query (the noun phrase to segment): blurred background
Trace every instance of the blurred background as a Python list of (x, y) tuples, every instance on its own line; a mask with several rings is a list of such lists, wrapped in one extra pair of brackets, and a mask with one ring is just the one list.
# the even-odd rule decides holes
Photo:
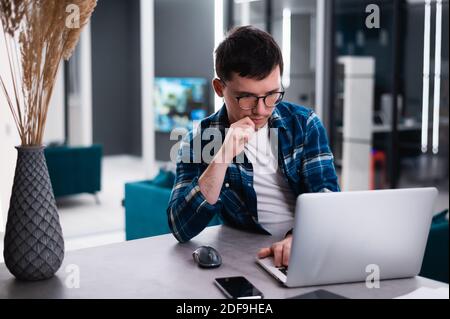
[[(221, 107), (221, 101), (216, 99), (210, 83), (214, 76), (213, 51), (228, 30), (239, 25), (253, 25), (271, 33), (282, 48), (286, 66), (283, 82), (286, 89), (285, 100), (314, 109), (326, 126), (342, 190), (357, 190), (435, 186), (440, 191), (435, 213), (448, 207), (449, 94), (448, 1), (397, 0), (316, 0), (100, 0), (89, 25), (84, 31), (79, 45), (71, 60), (61, 65), (46, 127), (47, 159), (68, 250), (168, 233), (165, 211), (173, 182), (174, 164), (169, 161), (172, 148), (179, 140), (179, 134), (170, 135), (174, 130), (191, 129), (193, 124)], [(18, 137), (3, 95), (0, 95), (0, 148), (2, 152), (0, 170), (0, 238), (4, 230), (15, 165)], [(0, 39), (0, 72), (6, 72), (7, 63), (4, 44)]]

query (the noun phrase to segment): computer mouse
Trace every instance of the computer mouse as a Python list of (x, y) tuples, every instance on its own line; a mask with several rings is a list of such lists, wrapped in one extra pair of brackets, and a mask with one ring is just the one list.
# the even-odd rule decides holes
[(194, 260), (200, 267), (205, 268), (213, 268), (218, 267), (222, 264), (222, 259), (218, 251), (212, 247), (208, 246), (199, 246), (193, 253), (193, 258)]

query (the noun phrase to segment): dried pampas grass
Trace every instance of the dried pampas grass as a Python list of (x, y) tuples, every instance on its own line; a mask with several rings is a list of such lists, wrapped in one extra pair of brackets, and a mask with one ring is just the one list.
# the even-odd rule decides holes
[[(3, 28), (9, 65), (8, 71), (12, 80), (12, 93), (9, 89), (0, 73), (0, 90), (4, 93), (18, 130), (22, 146), (37, 146), (42, 144), (48, 108), (60, 62), (63, 58), (68, 60), (72, 54), (78, 41), (83, 27), (87, 24), (96, 5), (98, 0), (0, 0), (0, 22)], [(76, 28), (66, 24), (75, 22)], [(76, 12), (70, 9), (76, 7)]]

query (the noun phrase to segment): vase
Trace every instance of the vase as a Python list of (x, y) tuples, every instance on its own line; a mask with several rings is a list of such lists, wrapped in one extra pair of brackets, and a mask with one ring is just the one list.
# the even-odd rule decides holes
[(19, 280), (34, 281), (52, 278), (61, 265), (64, 257), (64, 242), (60, 223), (53, 191), (45, 158), (43, 145), (35, 147), (16, 147), (18, 153), (14, 179), (7, 220), (4, 241), (4, 261), (9, 271)]

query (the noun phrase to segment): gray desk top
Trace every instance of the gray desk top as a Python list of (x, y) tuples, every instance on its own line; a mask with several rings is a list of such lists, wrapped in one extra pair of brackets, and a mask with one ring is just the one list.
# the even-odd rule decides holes
[[(255, 263), (255, 255), (260, 248), (282, 238), (283, 228), (272, 236), (259, 235), (240, 231), (224, 226), (214, 226), (206, 229), (190, 242), (179, 245), (171, 234), (139, 240), (75, 251), (67, 253), (63, 265), (54, 278), (46, 281), (30, 283), (16, 281), (2, 263), (0, 267), (0, 298), (190, 298), (225, 298), (213, 283), (215, 277), (243, 275), (265, 294), (265, 298), (286, 298), (317, 289), (317, 287), (299, 288), (285, 288)], [(363, 283), (324, 286), (320, 287), (351, 298), (390, 298), (408, 293), (420, 287), (449, 287), (445, 284), (420, 277), (406, 279), (382, 281), (379, 288), (368, 289)], [(192, 250), (201, 245), (210, 245), (218, 249), (223, 259), (222, 267), (213, 269), (201, 269), (192, 260)], [(70, 265), (75, 265), (79, 268), (80, 288), (67, 288), (74, 273)]]

